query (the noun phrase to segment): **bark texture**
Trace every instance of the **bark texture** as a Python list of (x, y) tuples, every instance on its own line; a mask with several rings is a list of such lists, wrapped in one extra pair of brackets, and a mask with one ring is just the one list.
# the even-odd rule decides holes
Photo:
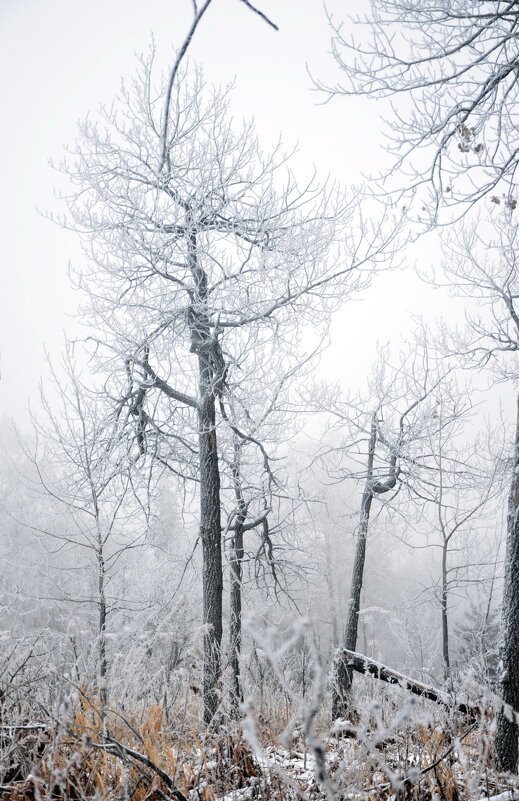
[(242, 566), (244, 555), (244, 541), (245, 523), (247, 512), (247, 505), (244, 497), (241, 476), (241, 449), (235, 435), (232, 471), (233, 484), (236, 502), (236, 516), (234, 524), (231, 550), (230, 569), (230, 660), (232, 676), (232, 684), (230, 696), (230, 713), (232, 717), (237, 717), (240, 703), (243, 699), (240, 671), (240, 661), (242, 641), (242, 628), (241, 624), (242, 612)]
[(441, 599), (442, 640), (443, 663), (444, 669), (444, 680), (447, 681), (450, 677), (450, 661), (449, 638), (448, 596), (448, 568), (447, 564), (448, 552), (448, 546), (449, 538), (444, 543), (442, 550), (442, 576)]
[(243, 518), (236, 521), (236, 526), (233, 536), (231, 562), (230, 566), (231, 574), (230, 603), (230, 630), (232, 685), (230, 697), (230, 708), (231, 716), (236, 717), (239, 709), (239, 705), (243, 700), (240, 671), (240, 662), (242, 639), (241, 619), (242, 607), (242, 564), (244, 553), (244, 539)]
[(97, 554), (98, 562), (98, 601), (99, 609), (98, 632), (98, 658), (99, 690), (101, 705), (102, 714), (108, 702), (107, 673), (108, 664), (107, 661), (106, 646), (107, 601), (106, 600), (105, 587), (106, 567), (104, 559), (103, 546), (100, 532), (98, 538), (98, 550)]
[(215, 395), (220, 389), (223, 378), (218, 372), (221, 361), (221, 354), (216, 336), (212, 331), (207, 310), (207, 276), (200, 262), (197, 246), (196, 220), (192, 220), (188, 243), (188, 257), (195, 288), (188, 319), (191, 333), (191, 351), (198, 356), (198, 418), (200, 485), (200, 537), (203, 555), (203, 622), (207, 628), (204, 635), (203, 718), (208, 725), (216, 716), (220, 700), (220, 693), (223, 593), (223, 576), (221, 542), (221, 515), (220, 482), (216, 427)]
[(519, 394), (517, 400), (518, 405), (513, 464), (513, 472), (508, 505), (506, 554), (502, 617), (501, 665), (502, 669), (501, 686), (501, 696), (504, 704), (498, 713), (495, 745), (498, 763), (501, 770), (517, 773), (518, 751), (519, 671)]
[[(366, 544), (373, 494), (369, 480), (364, 489), (361, 506), (361, 516), (357, 536), (347, 620), (345, 632), (345, 649), (354, 650), (357, 642), (358, 628), (358, 622), (366, 553)], [(332, 699), (332, 719), (348, 718), (350, 713), (352, 676), (352, 668), (342, 659), (337, 659), (335, 667), (335, 678)]]
[(216, 715), (220, 699), (219, 684), (221, 668), (222, 614), (222, 594), (223, 590), (221, 540), (220, 505), (220, 482), (215, 425), (214, 405), (209, 398), (199, 414), (200, 429), (199, 440), (200, 482), (200, 535), (203, 552), (203, 619), (207, 629), (204, 638), (204, 723), (210, 723)]

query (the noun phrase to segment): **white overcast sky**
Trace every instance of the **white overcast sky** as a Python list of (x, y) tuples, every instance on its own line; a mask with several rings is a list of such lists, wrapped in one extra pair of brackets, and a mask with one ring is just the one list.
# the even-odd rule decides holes
[[(0, 0), (0, 70), (3, 100), (0, 145), (2, 156), (2, 189), (0, 196), (2, 228), (2, 285), (0, 300), (1, 411), (22, 421), (28, 398), (35, 396), (40, 376), (45, 374), (44, 345), (54, 354), (59, 353), (65, 331), (75, 331), (79, 296), (70, 289), (67, 272), (68, 261), (82, 259), (75, 236), (52, 224), (37, 212), (60, 209), (52, 193), (60, 181), (47, 162), (50, 158), (59, 163), (65, 145), (74, 141), (76, 121), (114, 97), (123, 76), (132, 76), (136, 53), (146, 50), (153, 34), (158, 52), (158, 63), (169, 66), (173, 47), (181, 42), (191, 16), (191, 0)], [(304, 170), (313, 164), (324, 178), (328, 174), (347, 184), (360, 181), (361, 174), (385, 163), (379, 119), (380, 105), (360, 99), (340, 99), (325, 105), (311, 87), (306, 64), (319, 76), (334, 75), (329, 52), (329, 33), (322, 0), (257, 0), (258, 5), (276, 21), (281, 31), (273, 31), (238, 0), (214, 0), (194, 39), (190, 57), (202, 64), (208, 82), (221, 83), (236, 82), (231, 106), (236, 117), (254, 117), (261, 138), (266, 147), (282, 133), (285, 144), (299, 143), (296, 165)], [(336, 321), (334, 354), (339, 353), (346, 383), (361, 379), (377, 338), (385, 341), (410, 327), (409, 314), (430, 311), (429, 293), (412, 274), (384, 274), (359, 302), (347, 304)], [(363, 8), (363, 1), (340, 3), (335, 4), (351, 13)], [(419, 258), (431, 259), (427, 248), (420, 249)]]

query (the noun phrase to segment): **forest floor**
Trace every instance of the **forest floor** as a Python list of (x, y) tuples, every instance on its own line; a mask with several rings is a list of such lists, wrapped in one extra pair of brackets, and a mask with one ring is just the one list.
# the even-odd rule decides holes
[[(351, 721), (338, 721), (331, 727), (329, 694), (286, 695), (274, 686), (240, 708), (239, 720), (231, 720), (224, 709), (217, 724), (209, 728), (201, 723), (201, 694), (190, 682), (181, 683), (168, 705), (144, 700), (139, 704), (101, 704), (100, 699), (77, 686), (66, 694), (60, 691), (51, 705), (35, 693), (30, 701), (26, 693), (0, 712), (0, 801), (213, 801), (434, 801), (519, 801), (519, 778), (497, 774), (493, 749), (495, 718), (491, 691), (474, 685), (451, 706), (409, 693), (406, 686), (392, 685), (362, 676), (355, 682)], [(30, 713), (39, 708), (38, 719)]]
[(497, 774), (492, 768), (493, 718), (485, 715), (477, 722), (453, 718), (420, 702), (396, 706), (394, 697), (384, 705), (378, 700), (355, 726), (346, 726), (347, 732), (331, 733), (323, 712), (312, 729), (295, 713), (289, 721), (258, 716), (261, 723), (248, 714), (241, 725), (228, 723), (211, 732), (187, 723), (187, 716), (166, 714), (154, 703), (136, 715), (112, 711), (102, 716), (94, 704), (81, 703), (69, 713), (68, 724), (55, 720), (53, 725), (26, 721), (16, 728), (3, 725), (0, 736), (3, 758), (0, 762), (0, 801), (87, 801), (162, 801), (169, 798), (178, 801), (290, 801), (298, 799), (337, 801), (394, 801), (477, 801), (500, 796), (499, 801), (517, 798), (519, 783)]

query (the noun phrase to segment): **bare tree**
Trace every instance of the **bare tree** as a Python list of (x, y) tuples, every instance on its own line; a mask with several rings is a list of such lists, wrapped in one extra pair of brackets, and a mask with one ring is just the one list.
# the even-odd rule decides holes
[[(372, 503), (374, 498), (383, 495), (396, 487), (399, 475), (396, 450), (391, 453), (386, 476), (375, 478), (375, 460), (379, 430), (379, 407), (372, 414), (369, 435), (364, 489), (362, 494), (360, 516), (356, 537), (356, 546), (352, 574), (350, 594), (344, 640), (346, 649), (354, 651), (357, 643), (358, 625), (366, 555), (366, 546)], [(341, 658), (336, 661), (336, 671), (332, 704), (332, 719), (347, 717), (349, 709), (352, 678), (352, 671)]]
[[(489, 193), (495, 203), (503, 202), (513, 210), (517, 202), (514, 185), (518, 160), (516, 136), (519, 93), (516, 42), (519, 13), (515, 3), (508, 0), (485, 1), (475, 4), (467, 0), (439, 3), (429, 0), (372, 0), (370, 13), (362, 18), (351, 19), (346, 23), (329, 18), (333, 29), (332, 54), (342, 74), (341, 80), (331, 84), (317, 83), (330, 95), (353, 95), (361, 93), (375, 99), (392, 98), (392, 115), (388, 128), (389, 149), (395, 154), (394, 164), (406, 190), (424, 187), (432, 193), (432, 201), (422, 204), (421, 217), (433, 221), (437, 219), (441, 204), (447, 204), (458, 217), (468, 206)], [(412, 176), (408, 182), (406, 172)]]
[(179, 70), (172, 91), (165, 162), (161, 155), (162, 135), (159, 123), (164, 94), (151, 92), (152, 59), (142, 61), (132, 88), (123, 90), (116, 105), (102, 113), (105, 130), (89, 119), (80, 126), (80, 141), (67, 170), (77, 189), (70, 197), (68, 224), (82, 232), (90, 265), (77, 279), (90, 298), (90, 319), (97, 328), (96, 341), (100, 358), (104, 352), (109, 373), (108, 390), (116, 405), (119, 424), (131, 422), (138, 457), (158, 460), (197, 484), (200, 506), (200, 536), (203, 552), (203, 619), (206, 624), (204, 697), (206, 722), (213, 718), (218, 708), (222, 622), (221, 480), (217, 436), (218, 427), (228, 427), (232, 408), (240, 410), (230, 427), (248, 437), (247, 399), (255, 394), (257, 378), (273, 353), (284, 353), (288, 362), (296, 351), (299, 332), (307, 320), (322, 328), (342, 299), (365, 283), (374, 264), (386, 258), (394, 242), (395, 228), (379, 220), (371, 227), (364, 221), (358, 192), (349, 198), (311, 182), (300, 188), (286, 168), (287, 156), (279, 149), (268, 155), (262, 154), (251, 123), (237, 129), (229, 120), (227, 92), (206, 91), (199, 71), (190, 79)]
[(229, 632), (230, 652), (229, 658), (232, 675), (232, 685), (230, 697), (230, 714), (235, 717), (238, 712), (239, 704), (243, 699), (240, 662), (242, 647), (243, 562), (246, 554), (245, 533), (260, 529), (272, 560), (272, 546), (269, 519), (273, 502), (272, 483), (273, 477), (269, 463), (269, 458), (264, 448), (263, 444), (259, 443), (264, 455), (268, 479), (266, 487), (260, 480), (259, 486), (251, 482), (244, 465), (245, 453), (248, 445), (258, 443), (257, 438), (252, 444), (249, 438), (240, 437), (236, 430), (232, 434), (233, 443), (232, 460), (230, 465), (231, 479), (234, 502), (227, 515), (226, 533), (231, 537), (229, 562), (230, 574), (230, 598), (229, 602), (230, 622)]
[[(519, 350), (519, 315), (516, 306), (519, 295), (519, 272), (518, 226), (513, 222), (511, 210), (496, 211), (492, 217), (492, 226), (475, 224), (445, 235), (444, 244), (449, 253), (449, 259), (443, 264), (449, 288), (456, 294), (476, 300), (480, 311), (468, 316), (469, 334), (463, 338), (445, 333), (447, 348), (463, 353), (469, 364), (494, 368), (500, 378), (516, 383), (519, 372), (516, 355)], [(499, 765), (503, 770), (516, 771), (518, 754), (519, 666), (519, 497), (518, 490), (519, 462), (519, 416), (516, 421), (513, 447), (508, 474), (512, 477), (508, 501), (504, 588), (502, 614), (500, 691), (504, 704), (499, 712), (496, 736), (496, 748)]]
[[(276, 580), (277, 576), (271, 527), (272, 508), (274, 497), (271, 491), (265, 491), (265, 487), (255, 487), (248, 482), (243, 472), (243, 461), (244, 441), (235, 437), (232, 467), (232, 480), (235, 499), (235, 506), (229, 514), (226, 530), (231, 536), (229, 563), (230, 573), (230, 622), (229, 631), (230, 653), (229, 659), (232, 676), (232, 684), (230, 698), (230, 712), (233, 717), (238, 716), (239, 704), (243, 699), (240, 662), (242, 649), (243, 564), (249, 550), (246, 546), (245, 537), (248, 532), (259, 531), (262, 553)], [(259, 503), (260, 509), (254, 509)]]
[[(230, 658), (233, 688), (230, 699), (231, 712), (236, 715), (239, 701), (243, 699), (240, 678), (240, 658), (242, 642), (242, 618), (243, 568), (245, 559), (254, 564), (253, 579), (255, 584), (264, 584), (268, 576), (272, 581), (275, 592), (284, 592), (285, 560), (278, 556), (283, 532), (303, 501), (299, 486), (296, 493), (291, 492), (285, 461), (280, 452), (296, 430), (296, 417), (290, 410), (290, 389), (295, 378), (299, 381), (311, 371), (320, 352), (319, 347), (305, 356), (294, 360), (287, 365), (286, 356), (272, 354), (267, 363), (265, 376), (260, 376), (258, 363), (256, 377), (258, 386), (245, 409), (248, 425), (246, 434), (234, 425), (239, 416), (232, 397), (228, 398), (229, 414), (220, 398), (220, 408), (223, 419), (229, 427), (232, 447), (228, 458), (224, 441), (221, 447), (222, 463), (229, 459), (228, 469), (224, 471), (224, 482), (229, 482), (232, 498), (228, 499), (224, 490), (223, 501), (227, 516), (225, 533), (230, 535)], [(254, 554), (252, 543), (246, 548), (245, 537), (255, 534), (256, 550)]]
[(437, 424), (429, 431), (429, 451), (426, 475), (418, 476), (412, 492), (421, 506), (420, 529), (427, 534), (427, 548), (437, 549), (440, 555), (439, 578), (434, 583), (433, 592), (440, 609), (443, 677), (446, 682), (452, 679), (450, 633), (451, 607), (455, 594), (480, 581), (479, 571), (485, 560), (474, 556), (475, 537), (484, 519), (495, 510), (490, 508), (490, 502), (501, 490), (496, 481), (496, 460), (486, 446), (481, 436), (475, 443), (468, 443), (466, 429), (474, 410), (470, 387), (462, 388), (454, 382), (439, 387), (435, 393), (434, 417)]
[[(65, 377), (60, 377), (52, 370), (53, 384), (50, 388), (50, 397), (42, 393), (44, 415), (34, 419), (35, 445), (24, 444), (25, 454), (32, 468), (32, 474), (26, 478), (33, 493), (44, 496), (52, 508), (51, 514), (35, 517), (27, 510), (17, 520), (37, 536), (47, 541), (46, 549), (52, 557), (53, 567), (63, 574), (72, 570), (73, 581), (57, 580), (58, 603), (75, 606), (81, 615), (84, 608), (90, 617), (93, 606), (97, 619), (94, 628), (96, 685), (102, 707), (106, 706), (108, 694), (108, 676), (107, 631), (109, 619), (115, 608), (135, 607), (131, 599), (121, 597), (120, 588), (113, 587), (115, 575), (122, 569), (124, 560), (130, 551), (143, 545), (149, 517), (148, 503), (149, 497), (138, 492), (124, 451), (118, 445), (105, 402), (85, 387), (75, 367), (71, 351), (67, 348), (62, 365)], [(79, 579), (78, 569), (86, 574), (86, 584)], [(31, 504), (35, 512), (38, 507)]]
[[(517, 6), (511, 2), (483, 2), (475, 5), (463, 0), (455, 3), (405, 2), (398, 0), (373, 0), (371, 17), (362, 21), (368, 37), (358, 45), (335, 25), (333, 53), (346, 78), (346, 84), (325, 87), (330, 93), (362, 92), (373, 97), (397, 97), (395, 145), (399, 150), (395, 165), (410, 168), (412, 178), (405, 188), (418, 189), (423, 186), (432, 191), (432, 202), (423, 208), (428, 221), (437, 221), (441, 203), (452, 207), (456, 217), (485, 196), (511, 216), (517, 205), (515, 184), (518, 155), (516, 140), (518, 84), (517, 79), (516, 29), (519, 20)], [(518, 348), (519, 321), (515, 306), (517, 295), (515, 227), (509, 220), (486, 238), (473, 229), (464, 235), (460, 261), (448, 264), (457, 292), (485, 300), (490, 305), (490, 318), (471, 321), (476, 341), (469, 350), (484, 363), (505, 352), (514, 353)], [(519, 600), (519, 510), (517, 483), (519, 456), (519, 430), (518, 426), (511, 469), (503, 615), (503, 669), (502, 690), (505, 706), (500, 713), (496, 738), (498, 762), (503, 769), (516, 771), (518, 758), (517, 723), (513, 710), (519, 709)], [(460, 252), (459, 244), (452, 237), (448, 243), (454, 256)], [(504, 369), (517, 378), (516, 365)], [(492, 252), (495, 262), (488, 260)]]
[[(366, 556), (366, 547), (373, 502), (377, 498), (387, 505), (399, 492), (401, 488), (414, 488), (420, 474), (426, 473), (430, 476), (432, 470), (426, 445), (432, 428), (438, 428), (438, 422), (434, 415), (434, 395), (445, 375), (430, 365), (430, 355), (426, 347), (415, 343), (414, 349), (406, 356), (400, 355), (400, 365), (394, 369), (389, 366), (387, 351), (382, 351), (370, 385), (368, 399), (335, 400), (324, 405), (336, 420), (331, 431), (343, 433), (343, 441), (338, 449), (334, 444), (328, 450), (328, 456), (347, 462), (330, 469), (334, 480), (354, 479), (362, 482), (363, 487), (352, 574), (344, 641), (346, 650), (356, 651)], [(347, 717), (350, 711), (352, 671), (341, 657), (336, 660), (332, 718)], [(351, 461), (362, 464), (359, 470), (354, 469)]]

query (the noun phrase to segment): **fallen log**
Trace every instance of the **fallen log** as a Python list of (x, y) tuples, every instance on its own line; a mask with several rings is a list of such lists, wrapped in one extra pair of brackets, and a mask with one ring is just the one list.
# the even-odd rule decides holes
[(443, 691), (421, 683), (398, 672), (361, 654), (345, 649), (337, 649), (336, 659), (342, 659), (346, 662), (346, 666), (362, 674), (368, 674), (384, 682), (399, 686), (411, 693), (445, 706), (450, 709), (454, 709), (467, 716), (474, 722), (481, 717), (481, 709), (477, 706), (472, 706), (459, 701), (451, 695)]

